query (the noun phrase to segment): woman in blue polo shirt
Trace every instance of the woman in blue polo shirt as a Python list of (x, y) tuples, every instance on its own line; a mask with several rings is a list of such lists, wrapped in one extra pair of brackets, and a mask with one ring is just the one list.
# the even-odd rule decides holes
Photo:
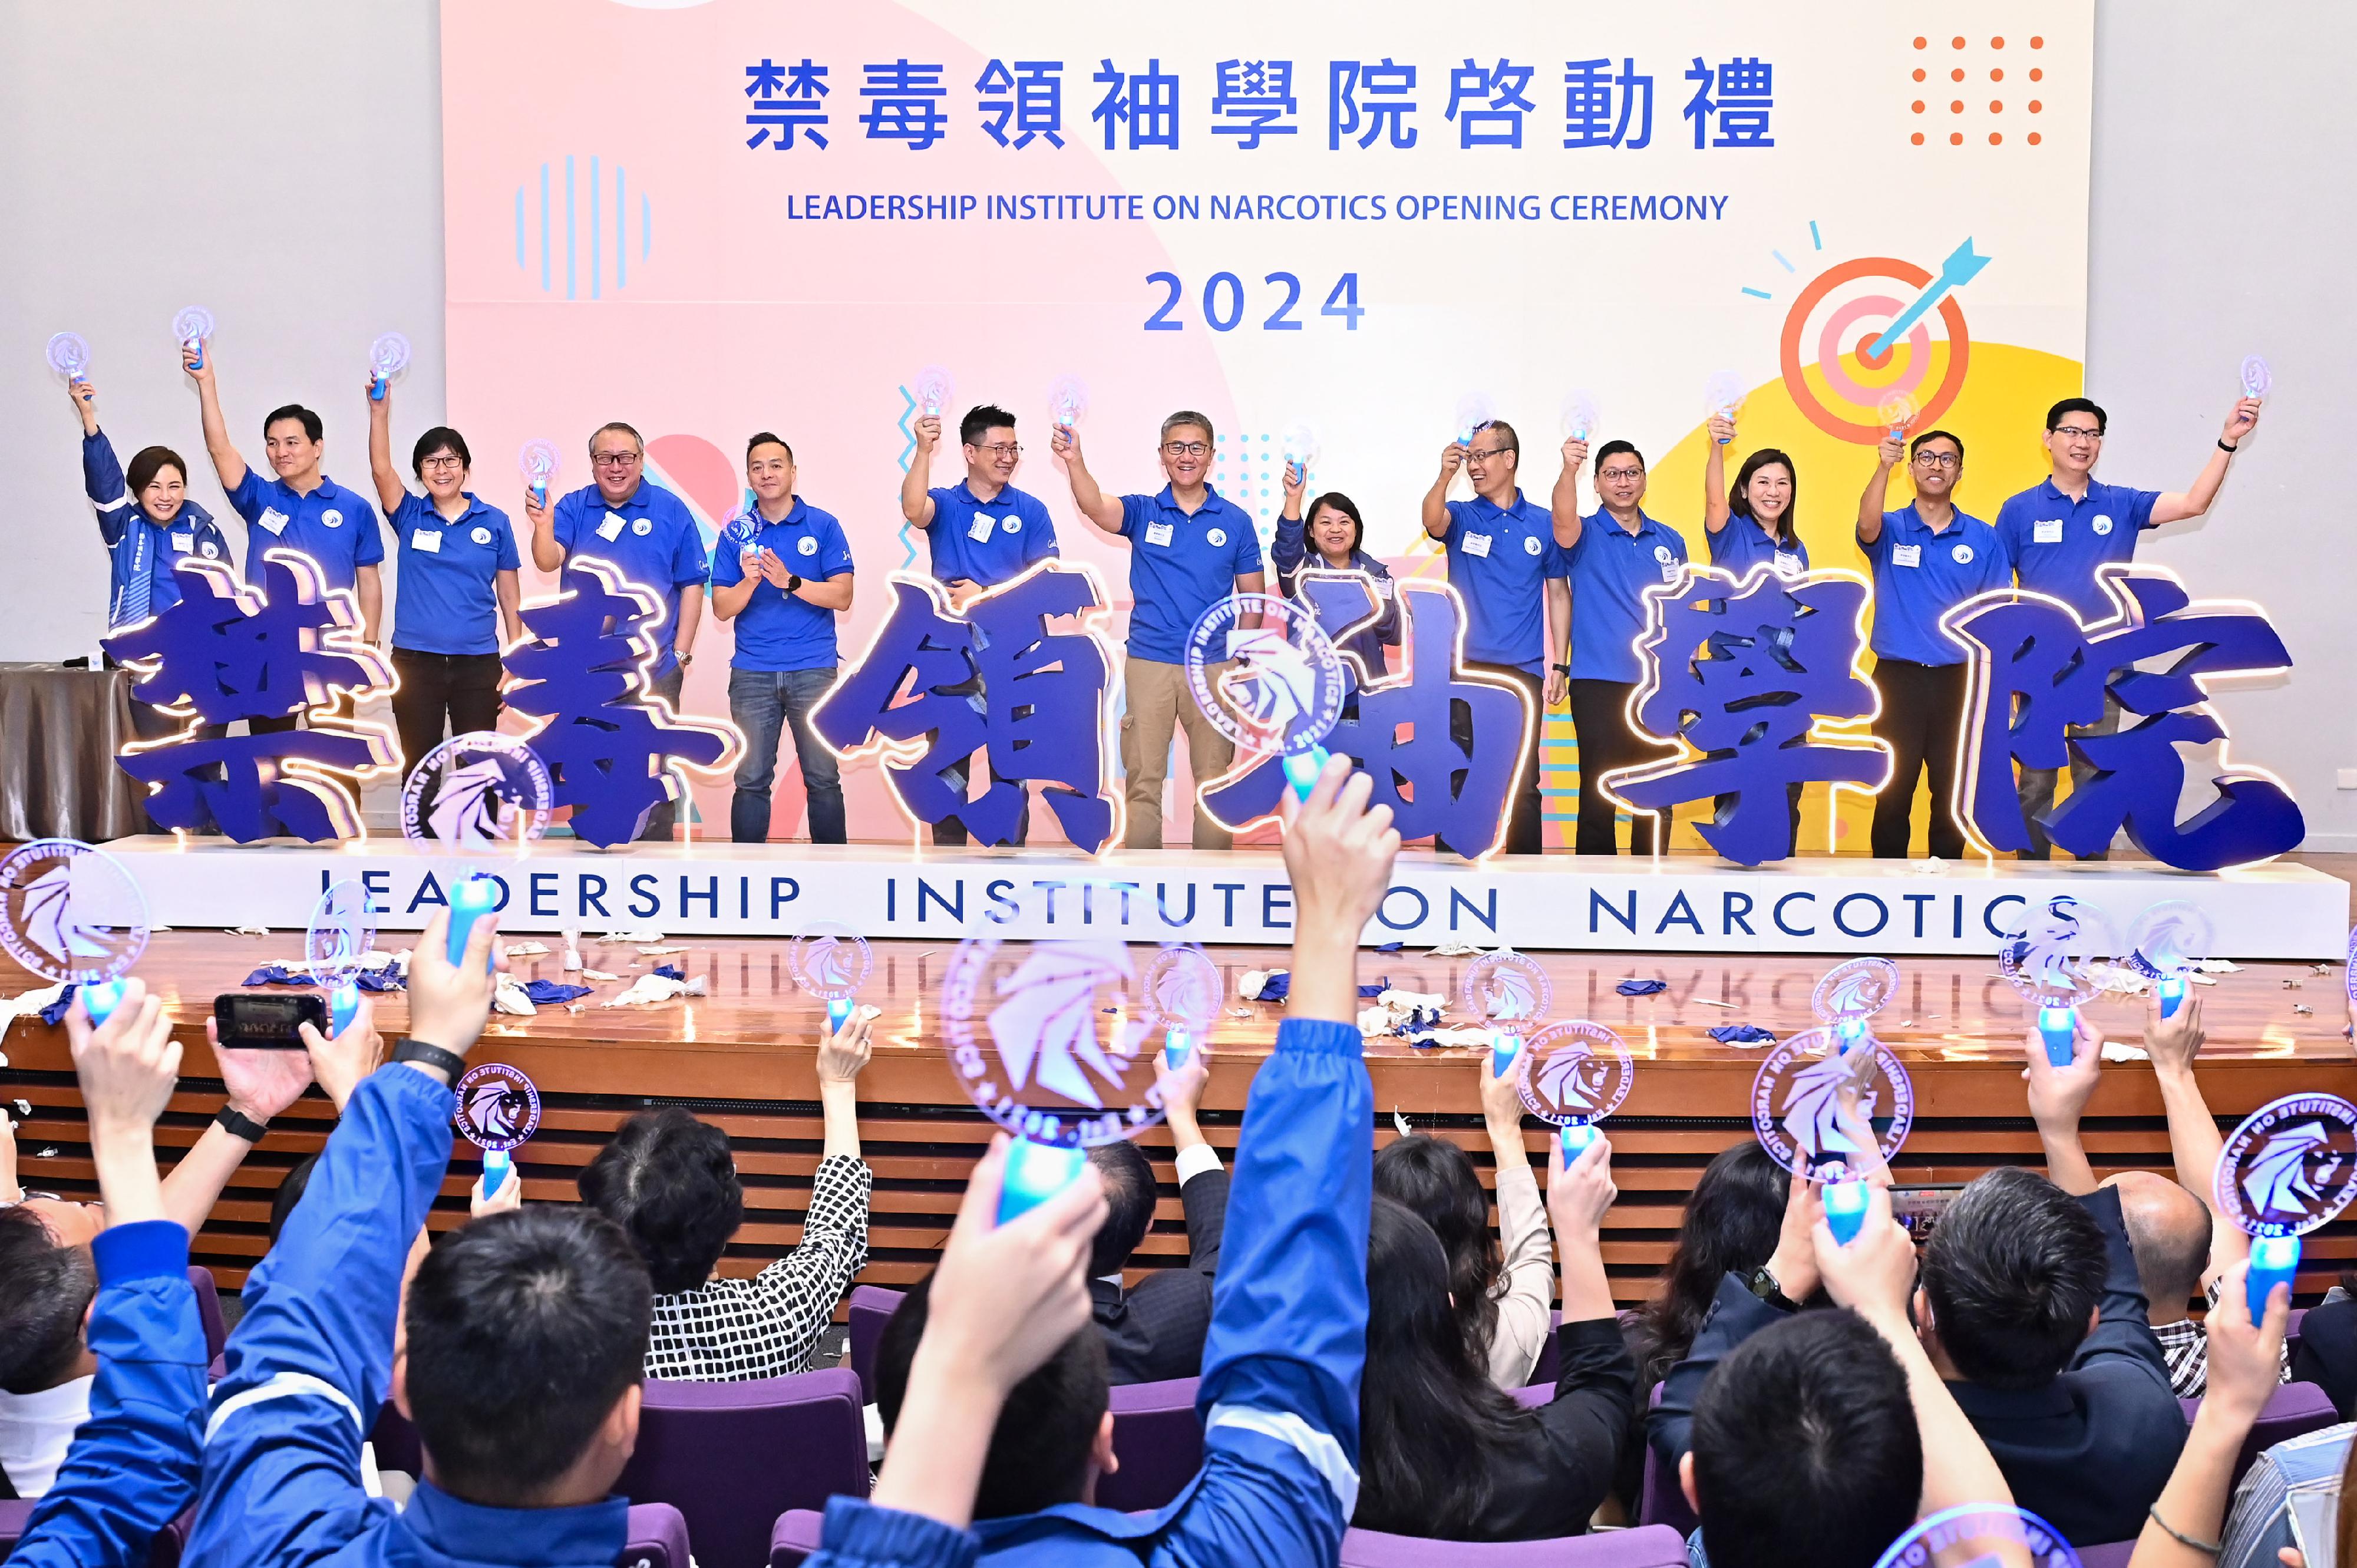
[(1364, 524), (1357, 505), (1340, 491), (1325, 491), (1308, 505), (1306, 525), (1303, 501), (1306, 476), (1298, 466), (1287, 463), (1283, 478), (1284, 504), (1269, 550), (1278, 574), (1280, 594), (1296, 597), (1300, 574), (1306, 567), (1365, 573), (1373, 580), (1379, 612), (1375, 619), (1337, 644), (1342, 651), (1357, 655), (1370, 680), (1383, 678), (1388, 667), (1384, 648), (1399, 646), (1400, 637), (1396, 591), (1387, 567), (1362, 549)]
[(1704, 489), (1704, 518), (1711, 564), (1742, 578), (1764, 564), (1783, 579), (1796, 578), (1809, 570), (1809, 553), (1798, 535), (1796, 519), (1797, 480), (1793, 459), (1777, 448), (1762, 448), (1745, 458), (1731, 487), (1725, 486), (1725, 456), (1737, 434), (1732, 421), (1715, 414), (1709, 420)]
[(466, 491), (471, 455), (461, 435), (445, 426), (422, 435), (413, 449), (413, 472), (426, 489), (423, 496), (407, 490), (392, 464), (389, 390), (369, 403), (371, 471), (380, 502), (398, 541), (396, 598), (391, 657), (399, 684), (392, 699), (406, 776), (447, 735), (495, 729), (500, 710), (501, 646), (519, 638), (520, 554), (507, 514)]

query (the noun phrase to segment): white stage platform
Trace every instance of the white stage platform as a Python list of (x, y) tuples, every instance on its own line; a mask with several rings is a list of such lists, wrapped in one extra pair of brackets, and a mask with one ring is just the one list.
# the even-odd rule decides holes
[[(1921, 955), (1993, 953), (2003, 919), (2019, 902), (2066, 894), (2100, 905), (2122, 927), (2154, 901), (2192, 899), (2214, 922), (2216, 957), (2336, 960), (2346, 951), (2350, 889), (2342, 880), (2290, 862), (2214, 875), (2180, 873), (2148, 863), (1942, 863), (1814, 856), (1749, 870), (1701, 857), (1501, 856), (1483, 865), (1411, 849), (1364, 941), (1424, 947), (1452, 940), (1535, 950)], [(550, 840), (523, 863), (496, 868), (510, 891), (500, 925), (508, 932), (655, 929), (668, 935), (787, 935), (820, 917), (840, 920), (872, 937), (953, 940), (969, 930), (1018, 940), (1096, 933), (1265, 946), (1292, 940), (1291, 886), (1275, 850), (1123, 852), (1091, 860), (1068, 852), (703, 843), (599, 851), (569, 840)], [(175, 927), (306, 929), (316, 897), (329, 882), (359, 878), (371, 891), (385, 930), (419, 929), (439, 905), (448, 868), (387, 837), (327, 846), (145, 837), (110, 843), (145, 888), (153, 921)]]

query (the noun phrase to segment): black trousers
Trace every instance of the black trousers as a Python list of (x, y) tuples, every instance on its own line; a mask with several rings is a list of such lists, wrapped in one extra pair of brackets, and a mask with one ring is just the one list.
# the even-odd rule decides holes
[(1874, 678), (1881, 697), (1881, 712), (1871, 731), (1893, 750), (1892, 779), (1876, 800), (1870, 836), (1873, 857), (1904, 859), (1910, 852), (1911, 810), (1919, 779), (1928, 768), (1931, 800), (1928, 847), (1931, 854), (1943, 859), (1962, 859), (1964, 838), (1954, 820), (1953, 799), (1968, 670), (1964, 662), (1935, 666), (1887, 657), (1878, 658)]
[(404, 779), (430, 752), (450, 736), (495, 729), (501, 706), (499, 685), (502, 671), (500, 654), (447, 655), (394, 647), (391, 660), (399, 683), (391, 702), (404, 758)]
[[(1515, 667), (1467, 660), (1466, 668), (1513, 680), (1528, 692), (1535, 718), (1522, 758), (1518, 789), (1509, 801), (1508, 829), (1503, 849), (1508, 854), (1536, 854), (1542, 853), (1542, 797), (1540, 793), (1539, 738), (1544, 727), (1544, 685), (1539, 678)], [(1469, 751), (1472, 741), (1470, 716), (1452, 705), (1450, 728), (1453, 740)], [(1470, 855), (1480, 853), (1481, 845), (1460, 846), (1448, 845), (1455, 853)]]
[[(1579, 782), (1575, 851), (1582, 855), (1617, 854), (1616, 809), (1598, 785), (1603, 775), (1612, 769), (1642, 763), (1659, 753), (1639, 739), (1628, 724), (1626, 707), (1636, 683), (1576, 678), (1569, 682), (1569, 702), (1578, 746)], [(1631, 853), (1638, 856), (1655, 854), (1655, 817), (1631, 814)]]

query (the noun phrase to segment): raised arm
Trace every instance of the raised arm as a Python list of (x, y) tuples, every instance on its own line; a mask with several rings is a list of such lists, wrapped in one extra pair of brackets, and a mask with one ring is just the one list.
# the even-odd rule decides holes
[(2217, 442), (2192, 485), (2185, 492), (2165, 492), (2156, 499), (2148, 521), (2155, 526), (2203, 515), (2213, 502), (2225, 477), (2235, 446), (2256, 428), (2261, 410), (2260, 400), (2248, 397), (2239, 400), (2224, 423)]
[(205, 446), (224, 491), (234, 492), (244, 484), (249, 468), (230, 438), (218, 398), (215, 374), (217, 356), (209, 344), (198, 349), (181, 349), (183, 368), (196, 383), (199, 394), (200, 425)]
[(2278, 1283), (2270, 1294), (2262, 1323), (2252, 1322), (2246, 1293), (2247, 1261), (2228, 1270), (2222, 1293), (2207, 1316), (2208, 1385), (2178, 1461), (2137, 1538), (2128, 1568), (2225, 1568), (2244, 1559), (2230, 1541), (2227, 1553), (2187, 1544), (2183, 1539), (2221, 1542), (2234, 1467), (2250, 1430), (2277, 1387), (2277, 1373), (2290, 1311), (2290, 1287)]
[(559, 502), (555, 498), (537, 497), (528, 484), (524, 491), (524, 511), (531, 528), (530, 553), (535, 567), (545, 574), (561, 570), (565, 558), (565, 550), (556, 538), (554, 516)]
[(1876, 467), (1862, 493), (1857, 519), (1857, 536), (1861, 546), (1870, 546), (1878, 541), (1881, 533), (1890, 473), (1904, 457), (1904, 440), (1900, 435), (1888, 435), (1878, 447)]
[(2204, 1039), (2201, 1000), (2190, 986), (2173, 1016), (2163, 1021), (2157, 994), (2148, 999), (2144, 1038), (2167, 1116), (2175, 1176), (2179, 1184), (2200, 1197), (2212, 1217), (2210, 1262), (2202, 1276), (2205, 1285), (2249, 1253), (2249, 1235), (2220, 1212), (2214, 1188), (2215, 1169), (2223, 1141), (2197, 1080), (2193, 1064)]
[(1448, 488), (1462, 466), (1465, 449), (1462, 445), (1453, 441), (1444, 446), (1437, 478), (1423, 499), (1420, 509), (1420, 521), (1427, 534), (1435, 540), (1444, 540), (1448, 535), (1451, 521), (1447, 503)]
[(1217, 1275), (1223, 1245), (1229, 1180), (1219, 1155), (1201, 1133), (1197, 1117), (1211, 1057), (1207, 1042), (1196, 1041), (1178, 1066), (1169, 1064), (1167, 1052), (1157, 1052), (1154, 1058), (1157, 1083), (1171, 1137), (1189, 1245), (1189, 1268), (1196, 1273)]
[(1281, 482), (1284, 499), (1270, 546), (1270, 558), (1278, 574), (1281, 585), (1286, 584), (1302, 566), (1308, 554), (1303, 498), (1307, 478), (1298, 466), (1288, 461), (1284, 467)]
[(1058, 424), (1051, 437), (1051, 451), (1065, 469), (1077, 512), (1103, 532), (1117, 537), (1122, 536), (1124, 508), (1119, 497), (1106, 497), (1085, 465), (1077, 429)]
[[(221, 1047), (213, 1020), (207, 1018), (206, 1032), (227, 1090), (227, 1108), (264, 1128), (296, 1101), (313, 1080), (309, 1058), (303, 1051)], [(166, 1212), (192, 1234), (201, 1229), (228, 1180), (254, 1145), (214, 1122), (209, 1123), (199, 1139), (162, 1182)]]
[[(393, 395), (388, 382), (380, 397), (368, 400), (370, 472), (376, 494), (388, 521), (397, 512), (408, 493), (393, 459), (390, 434), (390, 413)], [(367, 383), (371, 389), (377, 384), (372, 373)]]
[(1484, 1052), (1467, 1070), (1476, 1073), (1486, 1135), (1495, 1164), (1495, 1191), (1503, 1266), (1488, 1369), (1491, 1382), (1509, 1390), (1527, 1384), (1552, 1326), (1551, 1308), (1556, 1280), (1546, 1208), (1542, 1200), (1523, 1131), (1523, 1109), (1512, 1067), (1502, 1074), (1494, 1070), (1491, 1053)]
[(2051, 1065), (2042, 1036), (2033, 1029), (2023, 1041), (2029, 1103), (2047, 1160), (2050, 1179), (2063, 1191), (2079, 1197), (2096, 1191), (2097, 1183), (2081, 1141), (2080, 1125), (2084, 1108), (2100, 1077), (2103, 1036), (2083, 1013), (2074, 1013), (2073, 1058), (2068, 1068)]
[(913, 429), (915, 449), (900, 487), (899, 500), (905, 521), (917, 527), (929, 529), (938, 510), (929, 492), (930, 467), (932, 454), (940, 439), (941, 421), (938, 415), (926, 415), (916, 421)]
[(110, 545), (122, 537), (124, 525), (132, 520), (134, 499), (128, 493), (117, 454), (101, 428), (95, 407), (96, 387), (86, 378), (70, 382), (68, 390), (83, 430), (81, 452), (86, 495), (97, 514), (102, 540)]
[(1725, 456), (1736, 432), (1732, 421), (1722, 414), (1713, 413), (1706, 422), (1706, 465), (1703, 480), (1703, 514), (1706, 532), (1716, 535), (1725, 528), (1730, 515), (1725, 471)]
[(1566, 441), (1562, 448), (1563, 463), (1550, 498), (1550, 513), (1555, 542), (1559, 547), (1568, 550), (1577, 542), (1584, 524), (1578, 507), (1577, 477), (1587, 459), (1588, 447), (1585, 439), (1574, 438)]

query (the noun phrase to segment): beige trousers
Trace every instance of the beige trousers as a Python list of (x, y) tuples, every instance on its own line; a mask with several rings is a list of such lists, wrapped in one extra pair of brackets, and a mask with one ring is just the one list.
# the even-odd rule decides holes
[[(1191, 771), (1199, 784), (1218, 777), (1232, 766), (1233, 746), (1200, 710), (1188, 688), (1184, 666), (1125, 656), (1126, 705), (1120, 730), (1120, 752), (1126, 778), (1125, 848), (1162, 848), (1163, 797), (1174, 727), (1184, 727)], [(1192, 844), (1197, 849), (1226, 849), (1232, 847), (1232, 836), (1196, 806), (1193, 815)], [(1215, 672), (1226, 670), (1225, 663), (1208, 667)]]

